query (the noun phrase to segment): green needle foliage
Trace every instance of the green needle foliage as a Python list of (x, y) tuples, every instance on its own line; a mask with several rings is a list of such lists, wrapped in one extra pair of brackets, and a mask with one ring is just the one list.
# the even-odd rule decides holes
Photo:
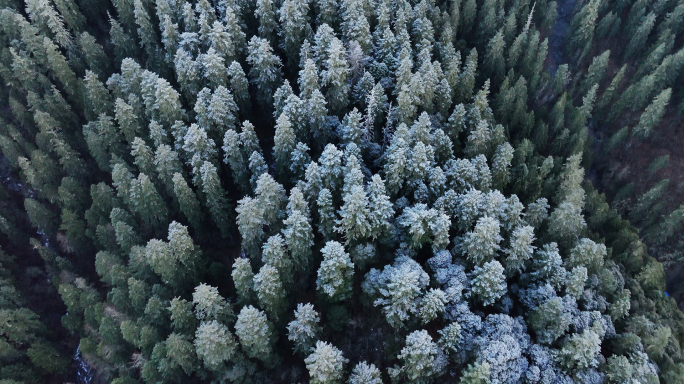
[[(643, 241), (663, 247), (683, 228), (684, 210), (666, 205), (677, 174), (634, 191), (639, 182), (617, 166), (591, 165), (595, 157), (615, 165), (626, 146), (655, 145), (681, 104), (683, 7), (672, 2), (585, 2), (573, 11), (568, 36), (555, 36), (551, 29), (560, 10), (556, 2), (356, 0), (152, 1), (74, 2), (70, 0), (0, 0), (0, 177), (0, 245), (28, 259), (13, 261), (0, 252), (0, 383), (67, 382), (65, 346), (76, 347), (105, 383), (255, 383), (259, 382), (362, 383), (679, 383), (684, 375), (684, 315), (664, 292), (666, 270), (649, 254)], [(628, 182), (606, 188), (610, 198), (626, 183), (613, 208), (585, 177), (607, 169)], [(43, 279), (46, 297), (54, 296), (57, 316), (43, 316), (29, 277)], [(675, 153), (647, 161), (649, 177), (679, 163)], [(73, 334), (62, 343), (49, 335), (54, 334)], [(620, 213), (645, 229), (639, 233)]]

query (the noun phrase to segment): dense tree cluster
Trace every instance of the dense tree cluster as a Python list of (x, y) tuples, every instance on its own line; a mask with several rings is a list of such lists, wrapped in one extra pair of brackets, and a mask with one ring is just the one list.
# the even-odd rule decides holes
[[(676, 239), (681, 233), (684, 218), (681, 214), (684, 197), (681, 193), (677, 169), (682, 155), (674, 139), (680, 134), (684, 101), (677, 85), (682, 83), (682, 68), (684, 64), (684, 49), (681, 24), (684, 6), (678, 2), (663, 3), (643, 2), (601, 4), (597, 2), (583, 2), (572, 16), (571, 27), (573, 31), (566, 53), (569, 65), (559, 67), (554, 83), (556, 102), (551, 113), (558, 116), (558, 121), (576, 118), (567, 114), (567, 104), (586, 99), (589, 113), (581, 117), (594, 132), (596, 146), (594, 167), (599, 177), (598, 185), (608, 196), (615, 208), (635, 225), (652, 253), (671, 268), (667, 290), (676, 295), (679, 302), (684, 302), (684, 291), (680, 288), (682, 262), (681, 243)], [(592, 165), (591, 158), (585, 157), (585, 165)], [(564, 116), (561, 109), (566, 109)]]
[[(584, 179), (592, 154), (590, 129), (595, 122), (619, 120), (628, 108), (635, 137), (648, 139), (678, 95), (673, 89), (683, 53), (670, 53), (684, 15), (683, 7), (661, 2), (602, 4), (597, 0), (582, 3), (572, 19), (568, 56), (577, 64), (548, 63), (549, 34), (557, 16), (556, 1), (531, 2), (396, 0), (119, 1), (98, 5), (70, 0), (5, 2), (0, 13), (0, 75), (5, 85), (1, 93), (0, 150), (22, 182), (23, 199), (13, 211), (0, 204), (1, 238), (39, 253), (67, 309), (61, 326), (80, 337), (79, 349), (103, 380), (117, 384), (202, 382), (417, 383), (679, 383), (684, 375), (684, 316), (664, 293), (664, 266), (649, 255), (637, 231)], [(61, 373), (63, 357), (41, 337), (40, 323), (16, 298), (9, 275), (0, 305), (1, 359), (0, 381), (32, 382), (21, 366), (47, 376)], [(643, 67), (618, 70), (605, 88), (615, 55), (604, 51), (590, 61), (586, 75), (579, 68), (595, 50), (594, 40), (615, 37), (622, 28), (630, 39), (619, 54), (624, 62), (646, 57)], [(669, 184), (661, 181), (631, 207), (630, 220), (649, 213)], [(681, 211), (657, 233), (663, 241), (679, 230)], [(644, 53), (652, 29), (662, 35), (660, 53)], [(30, 242), (20, 220), (31, 222)], [(634, 80), (623, 93), (624, 75)]]

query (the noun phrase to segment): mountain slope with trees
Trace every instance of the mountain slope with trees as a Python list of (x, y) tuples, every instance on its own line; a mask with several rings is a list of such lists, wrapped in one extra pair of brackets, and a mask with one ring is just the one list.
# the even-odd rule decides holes
[[(79, 350), (98, 373), (97, 381), (120, 384), (189, 382), (430, 383), (679, 383), (684, 375), (684, 318), (674, 299), (666, 295), (664, 266), (649, 254), (637, 231), (584, 176), (595, 155), (590, 133), (612, 108), (645, 108), (633, 132), (646, 134), (657, 126), (678, 75), (676, 53), (651, 66), (656, 103), (639, 106), (634, 100), (612, 102), (621, 78), (602, 88), (611, 55), (604, 54), (591, 61), (587, 75), (572, 77), (569, 64), (548, 72), (548, 34), (557, 16), (555, 1), (483, 1), (295, 0), (221, 1), (117, 0), (112, 3), (34, 0), (21, 4), (6, 0), (0, 13), (0, 75), (3, 79), (0, 150), (30, 192), (23, 201), (0, 205), (1, 241), (38, 253), (66, 308), (60, 325), (79, 338)], [(607, 6), (595, 1), (579, 5), (572, 22), (569, 56), (579, 68), (594, 48), (595, 35), (615, 35), (623, 16), (613, 13), (608, 22), (596, 22)], [(643, 57), (642, 49), (658, 16), (633, 14), (624, 60)], [(38, 360), (30, 345), (15, 358), (38, 375), (58, 375), (66, 363)], [(32, 382), (19, 371), (5, 370), (0, 381)], [(631, 212), (648, 211), (652, 200), (631, 205)], [(621, 94), (649, 99), (638, 90)], [(24, 210), (33, 228), (22, 226)]]

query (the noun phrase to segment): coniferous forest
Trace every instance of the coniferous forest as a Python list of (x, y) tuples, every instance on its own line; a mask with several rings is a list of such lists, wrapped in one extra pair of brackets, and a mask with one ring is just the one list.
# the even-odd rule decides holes
[(432, 383), (489, 384), (684, 384), (684, 247), (684, 89), (684, 0), (0, 0), (0, 384), (265, 383), (355, 384)]

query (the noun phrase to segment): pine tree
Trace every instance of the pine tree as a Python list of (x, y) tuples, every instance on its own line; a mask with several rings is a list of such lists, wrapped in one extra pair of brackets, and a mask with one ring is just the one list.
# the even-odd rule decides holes
[(245, 258), (237, 258), (234, 263), (231, 275), (238, 295), (239, 302), (244, 303), (248, 303), (252, 301), (255, 296), (253, 286), (254, 288), (253, 278), (254, 280), (254, 274), (249, 259)]
[(594, 36), (594, 32), (599, 12), (599, 1), (590, 1), (583, 6), (578, 13), (575, 14), (571, 22), (571, 28), (574, 32), (572, 37), (570, 46), (573, 50), (572, 54), (579, 57), (580, 59), (585, 56), (589, 49)]
[(196, 333), (194, 343), (198, 357), (202, 360), (207, 368), (213, 371), (218, 371), (223, 368), (223, 364), (231, 360), (236, 350), (237, 343), (227, 326), (226, 326), (214, 320), (213, 321), (201, 323)]
[[(171, 300), (168, 308), (170, 313), (170, 317), (174, 331), (180, 334), (186, 334), (195, 330), (197, 321), (193, 312), (193, 307), (192, 303), (184, 299), (176, 297)], [(132, 277), (129, 281), (129, 286), (134, 286), (130, 283), (132, 282)]]
[(664, 113), (668, 103), (669, 103), (672, 92), (672, 88), (667, 88), (654, 98), (652, 103), (645, 109), (640, 118), (638, 124), (634, 127), (633, 132), (634, 135), (640, 138), (645, 138), (650, 136), (651, 132), (660, 122)]
[(277, 27), (276, 15), (274, 9), (274, 5), (272, 0), (258, 0), (256, 4), (255, 16), (259, 19), (259, 27), (258, 29), (259, 35), (265, 38), (272, 43), (274, 42), (274, 38), (273, 34)]
[(500, 235), (500, 223), (494, 218), (487, 216), (478, 219), (473, 231), (466, 234), (463, 241), (464, 249), (466, 256), (471, 263), (475, 265), (480, 265), (491, 260), (496, 255), (496, 251), (500, 248), (499, 244), (503, 239)]
[(485, 362), (477, 363), (470, 364), (461, 377), (459, 384), (486, 384), (490, 383), (491, 370), (489, 362)]
[(200, 284), (195, 289), (192, 296), (195, 307), (194, 310), (196, 318), (201, 321), (212, 321), (227, 322), (233, 317), (233, 313), (229, 303), (219, 294), (217, 288), (204, 284)]
[(393, 228), (391, 222), (394, 215), (394, 210), (385, 189), (385, 185), (380, 175), (373, 175), (368, 186), (369, 202), (369, 212), (370, 236), (374, 238), (378, 238), (384, 235), (388, 235)]
[(308, 369), (311, 384), (337, 384), (343, 381), (344, 366), (349, 360), (344, 358), (341, 351), (327, 342), (317, 341), (313, 352), (304, 360)]
[(580, 88), (582, 92), (587, 92), (592, 85), (596, 84), (600, 84), (604, 76), (608, 64), (611, 51), (607, 50), (600, 55), (593, 58), (592, 62), (587, 69), (587, 73), (582, 81)]
[(297, 0), (284, 0), (278, 12), (279, 13), (280, 29), (279, 34), (282, 40), (281, 46), (285, 49), (288, 65), (292, 68), (297, 68), (299, 61), (299, 49), (308, 31), (306, 27), (309, 27), (308, 12), (309, 14), (309, 5), (307, 1)]
[(513, 147), (507, 141), (506, 143), (499, 145), (496, 150), (492, 162), (492, 169), (493, 187), (496, 189), (502, 189), (507, 185), (510, 180), (510, 169), (514, 154)]
[(236, 209), (237, 213), (237, 225), (242, 238), (242, 245), (246, 252), (254, 257), (259, 254), (259, 249), (264, 235), (263, 226), (265, 224), (264, 217), (264, 209), (259, 200), (249, 197), (245, 197), (239, 201)]
[(202, 228), (202, 222), (200, 204), (195, 194), (188, 185), (187, 182), (180, 172), (175, 172), (172, 179), (175, 198), (178, 202), (181, 211), (196, 231)]
[(308, 164), (310, 164), (311, 160), (309, 153), (310, 148), (305, 144), (299, 141), (291, 155), (291, 161), (289, 166), (289, 170), (295, 179), (300, 180), (304, 177)]
[(295, 268), (299, 271), (307, 271), (311, 261), (311, 248), (314, 242), (312, 237), (314, 237), (307, 206), (303, 196), (298, 188), (292, 188), (290, 199), (290, 205), (295, 200), (299, 199), (299, 202), (304, 206), (302, 208), (289, 210), (288, 217), (283, 222), (286, 228), (282, 231), (287, 243), (288, 248), (293, 256)]
[(192, 167), (193, 179), (193, 183), (196, 187), (201, 185), (201, 168), (206, 160), (212, 163), (215, 163), (216, 150), (214, 141), (207, 136), (207, 131), (201, 128), (196, 124), (191, 124), (187, 131), (184, 138), (184, 142), (182, 148), (186, 154), (186, 158), (190, 160), (187, 163)]
[(273, 117), (277, 118), (284, 112), (285, 108), (288, 104), (288, 100), (291, 96), (295, 94), (290, 84), (289, 80), (286, 79), (280, 87), (276, 91), (273, 95), (273, 99), (274, 109)]
[(146, 174), (140, 173), (137, 179), (133, 179), (131, 182), (129, 198), (131, 202), (132, 208), (141, 218), (145, 224), (152, 228), (161, 228), (167, 223), (168, 210), (162, 198), (149, 178)]
[(54, 40), (61, 46), (67, 48), (71, 43), (73, 38), (67, 29), (61, 16), (48, 1), (32, 0), (27, 2), (26, 3), (26, 12), (33, 23), (38, 25), (44, 34), (48, 36), (54, 36)]
[(276, 162), (276, 167), (278, 174), (283, 176), (282, 182), (284, 182), (287, 175), (289, 175), (289, 167), (292, 153), (296, 146), (296, 137), (291, 123), (288, 117), (285, 113), (281, 113), (276, 122), (274, 141), (274, 155)]
[(346, 107), (348, 103), (349, 86), (348, 79), (350, 72), (349, 65), (346, 60), (345, 55), (345, 50), (341, 41), (337, 38), (333, 38), (326, 52), (327, 58), (324, 64), (325, 69), (321, 74), (322, 82), (327, 88), (326, 98), (328, 103), (333, 111), (340, 111)]
[(421, 307), (419, 314), (421, 321), (425, 324), (437, 318), (439, 314), (443, 313), (445, 309), (445, 305), (447, 302), (447, 297), (444, 291), (437, 289), (430, 289), (425, 295), (422, 300)]
[(255, 191), (256, 197), (263, 208), (263, 217), (266, 225), (274, 225), (280, 215), (284, 204), (287, 199), (283, 186), (277, 183), (269, 173), (262, 173), (257, 181)]
[(478, 54), (476, 49), (474, 47), (467, 56), (464, 69), (459, 78), (458, 86), (454, 88), (458, 91), (456, 101), (462, 101), (469, 100), (472, 96), (475, 84), (475, 79), (477, 71)]
[(577, 127), (582, 127), (586, 125), (586, 123), (591, 117), (594, 107), (594, 102), (596, 97), (596, 93), (598, 88), (598, 84), (594, 84), (589, 90), (583, 98), (583, 102), (578, 112), (579, 120), (575, 123)]
[(465, 151), (469, 156), (474, 157), (481, 154), (486, 156), (489, 152), (492, 144), (492, 131), (490, 128), (489, 123), (485, 120), (480, 120), (468, 136)]
[(364, 361), (357, 364), (354, 368), (349, 378), (349, 384), (382, 384), (381, 374), (380, 370), (373, 364), (369, 364), (365, 361)]
[(243, 57), (246, 47), (247, 49), (246, 35), (243, 30), (243, 22), (241, 19), (240, 8), (236, 6), (223, 6), (225, 13), (224, 19), (226, 31), (232, 41), (233, 45), (235, 48), (236, 55)]
[(95, 74), (89, 70), (86, 70), (85, 81), (84, 87), (90, 105), (87, 111), (89, 112), (92, 119), (103, 114), (111, 114), (113, 110), (112, 107), (111, 96), (109, 92)]
[(319, 219), (318, 230), (324, 237), (327, 240), (331, 239), (335, 227), (336, 217), (334, 206), (333, 207), (332, 195), (326, 187), (320, 190), (317, 200), (318, 214)]
[(154, 57), (158, 42), (158, 38), (151, 20), (150, 16), (145, 8), (145, 5), (139, 0), (134, 0), (134, 9), (135, 21), (138, 27), (137, 31), (140, 38), (140, 45), (145, 49), (149, 56)]
[(587, 268), (583, 266), (578, 266), (573, 268), (571, 272), (568, 274), (566, 284), (566, 292), (577, 299), (581, 296), (584, 291), (585, 284), (588, 276), (587, 273)]
[(229, 129), (225, 132), (223, 140), (224, 162), (229, 165), (232, 173), (234, 184), (238, 186), (244, 193), (250, 190), (249, 186), (248, 171), (246, 162), (240, 147), (241, 142), (238, 134), (233, 129)]
[(578, 241), (572, 249), (569, 256), (566, 260), (565, 263), (568, 269), (580, 266), (585, 266), (590, 273), (598, 273), (603, 266), (607, 251), (605, 245), (596, 243), (589, 239), (583, 238)]
[[(46, 53), (47, 59), (47, 65), (54, 75), (64, 88), (69, 96), (75, 98), (77, 94), (79, 85), (78, 80), (73, 70), (70, 68), (66, 59), (61, 53), (56, 45), (48, 37), (44, 37), (43, 42), (43, 47)], [(76, 99), (75, 103), (79, 103)]]
[(354, 243), (363, 240), (369, 236), (371, 230), (369, 204), (368, 197), (363, 187), (358, 185), (352, 187), (350, 191), (343, 197), (344, 203), (339, 212), (340, 218), (337, 222), (337, 226), (335, 227), (335, 231), (343, 234), (346, 239), (346, 244)]
[(208, 116), (216, 132), (218, 137), (222, 137), (227, 129), (234, 128), (237, 123), (237, 117), (238, 107), (234, 100), (232, 93), (226, 88), (222, 86), (218, 86), (215, 90), (209, 103), (208, 104)]
[(491, 38), (488, 45), (484, 61), (486, 69), (495, 82), (498, 83), (503, 80), (506, 68), (506, 64), (504, 56), (504, 53), (506, 46), (504, 39), (503, 29), (500, 29), (495, 36)]
[(371, 39), (370, 26), (364, 10), (364, 2), (356, 0), (343, 0), (341, 5), (342, 15), (342, 21), (341, 25), (344, 36), (348, 42), (356, 41), (364, 52), (369, 53), (371, 46)]
[(221, 232), (222, 237), (227, 237), (231, 226), (229, 214), (230, 208), (228, 199), (225, 191), (221, 186), (220, 180), (218, 176), (216, 168), (212, 163), (205, 161), (200, 169), (201, 175), (203, 191), (206, 199), (206, 205), (209, 210), (214, 221)]
[(144, 140), (138, 137), (136, 137), (131, 144), (131, 154), (134, 158), (134, 163), (138, 168), (139, 171), (148, 175), (155, 175), (154, 154), (149, 146), (147, 146)]
[(625, 60), (631, 59), (635, 56), (642, 51), (648, 37), (655, 24), (656, 16), (652, 11), (645, 17), (637, 29), (633, 33), (630, 40), (625, 48)]
[[(279, 270), (267, 263), (259, 271), (253, 278), (255, 291), (260, 305), (267, 313), (271, 319), (278, 320), (287, 305), (286, 298), (286, 294), (283, 288), (282, 282), (279, 276)], [(286, 271), (280, 271), (283, 273)]]
[(280, 68), (282, 63), (279, 58), (274, 54), (271, 46), (267, 40), (254, 36), (249, 40), (247, 61), (251, 66), (249, 74), (251, 78), (251, 82), (255, 84), (258, 91), (259, 99), (264, 106), (270, 106), (273, 100), (272, 96), (274, 91), (281, 81), (282, 77)]
[(409, 381), (418, 383), (431, 381), (431, 378), (438, 373), (435, 364), (439, 350), (437, 345), (432, 339), (426, 330), (419, 330), (409, 334), (406, 339), (406, 345), (398, 356), (404, 363), (401, 369)]
[(193, 59), (190, 53), (182, 48), (177, 48), (174, 58), (174, 63), (176, 74), (180, 87), (184, 94), (188, 99), (192, 100), (199, 90), (200, 86), (199, 81), (201, 77), (202, 67), (201, 63)]
[(535, 331), (537, 338), (537, 342), (545, 344), (550, 344), (567, 332), (571, 323), (571, 315), (564, 306), (563, 302), (560, 298), (556, 297), (545, 302), (534, 309), (530, 315), (528, 322)]
[(611, 318), (615, 321), (620, 319), (628, 315), (631, 307), (630, 297), (632, 293), (627, 289), (623, 289), (618, 295), (618, 296), (613, 302), (610, 306), (609, 311)]
[[(160, 18), (161, 40), (166, 52), (165, 58), (167, 62), (171, 62), (175, 54), (176, 48), (179, 42), (179, 27), (177, 23), (173, 23), (172, 17), (168, 14), (158, 15), (159, 19)], [(158, 12), (162, 9), (161, 7), (157, 8)], [(160, 3), (164, 4), (163, 2)]]
[(300, 88), (300, 96), (305, 99), (311, 99), (313, 95), (314, 91), (319, 90), (319, 85), (318, 80), (319, 76), (317, 67), (312, 59), (307, 59), (304, 65), (304, 67), (299, 73), (298, 83)]
[(504, 267), (496, 260), (484, 263), (481, 267), (476, 265), (472, 275), (471, 290), (471, 294), (485, 305), (491, 305), (504, 295), (507, 290), (504, 273)]
[(598, 334), (591, 329), (586, 329), (581, 333), (577, 333), (568, 338), (567, 342), (560, 351), (559, 358), (562, 366), (572, 369), (577, 369), (579, 370), (597, 366), (598, 362), (596, 358), (600, 351), (601, 347), (601, 340)]
[(237, 317), (235, 328), (235, 332), (245, 353), (250, 357), (259, 359), (268, 364), (273, 358), (273, 346), (276, 335), (273, 326), (264, 313), (250, 305), (242, 308)]
[(173, 366), (182, 368), (183, 372), (189, 376), (195, 370), (196, 362), (196, 358), (194, 345), (188, 340), (188, 337), (172, 333), (166, 340), (164, 344), (166, 348), (166, 354), (167, 360)]
[(228, 72), (230, 87), (240, 111), (243, 116), (249, 115), (248, 114), (251, 109), (251, 104), (248, 86), (248, 80), (239, 62), (233, 61), (228, 68)]
[(285, 246), (287, 246), (282, 236), (278, 234), (276, 235), (270, 236), (262, 248), (262, 261), (266, 264), (270, 265), (277, 270), (283, 286), (287, 288), (291, 287), (293, 280), (293, 262), (291, 258), (287, 253)]
[(456, 322), (452, 322), (440, 331), (439, 330), (440, 338), (438, 343), (442, 349), (446, 352), (458, 352), (459, 348), (459, 343), (461, 339), (461, 335), (462, 327)]
[(535, 240), (534, 227), (530, 226), (519, 226), (514, 229), (510, 238), (510, 247), (504, 251), (509, 255), (505, 260), (506, 269), (509, 271), (519, 272), (525, 268), (525, 264), (527, 260), (531, 259), (535, 248), (532, 244)]
[(411, 315), (419, 312), (419, 299), (422, 292), (427, 286), (429, 282), (429, 276), (417, 262), (404, 256), (400, 256), (390, 265), (385, 266), (382, 272), (374, 269), (367, 273), (362, 287), (364, 292), (375, 298), (374, 305), (383, 307), (383, 311), (389, 324), (395, 328), (401, 328)]
[(295, 312), (295, 319), (289, 323), (287, 327), (288, 333), (288, 339), (294, 343), (294, 350), (299, 353), (306, 354), (312, 351), (315, 343), (321, 331), (321, 326), (319, 325), (320, 319), (319, 313), (315, 311), (313, 305), (309, 303), (305, 304), (299, 303)]
[(352, 263), (348, 253), (346, 253), (344, 247), (339, 243), (335, 241), (328, 241), (321, 251), (324, 258), (318, 271), (318, 277), (316, 281), (317, 290), (331, 301), (339, 301), (344, 300), (350, 297), (352, 293), (352, 281), (354, 264)]
[(208, 52), (197, 57), (197, 60), (202, 66), (203, 77), (208, 81), (210, 86), (213, 88), (220, 86), (227, 86), (227, 73), (224, 58), (216, 52), (215, 48), (209, 48)]
[(230, 35), (226, 32), (225, 27), (219, 20), (215, 20), (211, 26), (211, 29), (208, 34), (208, 37), (210, 48), (224, 59), (230, 61), (236, 58), (236, 48), (234, 45)]

